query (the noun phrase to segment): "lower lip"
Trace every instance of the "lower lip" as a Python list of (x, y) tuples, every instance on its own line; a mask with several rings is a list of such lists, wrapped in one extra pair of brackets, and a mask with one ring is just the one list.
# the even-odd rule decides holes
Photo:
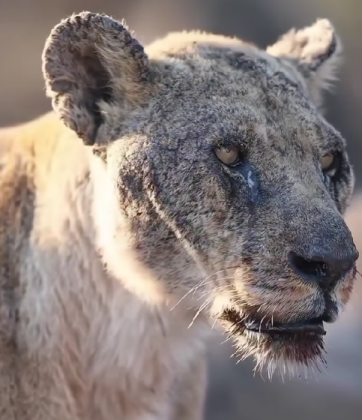
[(307, 334), (326, 335), (326, 331), (324, 330), (322, 322), (290, 325), (277, 325), (266, 327), (261, 325), (256, 322), (248, 322), (244, 325), (248, 331), (273, 335), (274, 334), (292, 335)]

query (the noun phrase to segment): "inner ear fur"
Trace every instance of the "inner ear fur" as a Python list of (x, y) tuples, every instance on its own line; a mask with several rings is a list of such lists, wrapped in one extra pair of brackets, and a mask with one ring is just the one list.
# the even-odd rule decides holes
[(86, 12), (72, 15), (55, 26), (46, 42), (43, 54), (43, 72), (45, 80), (47, 94), (52, 100), (53, 108), (59, 115), (62, 121), (70, 128), (88, 145), (113, 139), (104, 137), (107, 131), (99, 129), (107, 120), (112, 103), (119, 109), (119, 118), (124, 118), (129, 110), (146, 103), (150, 93), (152, 75), (150, 70), (148, 58), (143, 48), (130, 33), (124, 24), (105, 15)]

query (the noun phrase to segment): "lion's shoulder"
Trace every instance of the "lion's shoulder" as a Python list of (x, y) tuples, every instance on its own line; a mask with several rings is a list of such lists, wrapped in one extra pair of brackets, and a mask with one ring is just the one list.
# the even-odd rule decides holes
[(30, 121), (12, 126), (4, 127), (0, 129), (0, 157), (1, 161), (7, 161), (15, 156), (22, 159), (31, 157), (39, 159), (47, 159), (60, 134), (64, 131), (64, 126), (52, 111)]
[[(50, 112), (28, 122), (9, 127), (0, 128), (0, 178), (2, 179), (5, 173), (12, 172), (14, 173), (10, 176), (14, 181), (19, 178), (19, 174), (26, 171), (34, 184), (34, 188), (41, 193), (43, 188), (49, 188), (52, 184), (57, 183), (57, 179), (66, 176), (71, 177), (73, 173), (75, 177), (77, 172), (77, 167), (83, 166), (86, 159), (86, 155), (84, 149), (74, 133), (70, 130), (62, 123), (54, 112)], [(32, 166), (31, 175), (27, 169)]]
[[(75, 153), (77, 149), (73, 134), (59, 121), (54, 113), (49, 113), (29, 122), (10, 127), (0, 128), (0, 304), (1, 312), (11, 314), (11, 306), (16, 306), (20, 276), (21, 267), (24, 263), (30, 237), (39, 202), (44, 202), (44, 197), (50, 201), (52, 195), (64, 198), (60, 185), (60, 180), (72, 178), (72, 172), (74, 167), (75, 178), (77, 172), (74, 162), (83, 156)], [(5, 318), (1, 316), (1, 324), (9, 322)], [(4, 324), (0, 329), (4, 330)]]

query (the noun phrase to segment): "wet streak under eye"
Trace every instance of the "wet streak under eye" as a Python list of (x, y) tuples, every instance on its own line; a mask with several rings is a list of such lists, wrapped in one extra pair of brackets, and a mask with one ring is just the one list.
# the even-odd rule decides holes
[(255, 170), (251, 164), (246, 160), (244, 160), (243, 163), (237, 166), (233, 169), (242, 175), (247, 183), (249, 192), (249, 197), (253, 204), (257, 205), (259, 201), (260, 195), (259, 181)]

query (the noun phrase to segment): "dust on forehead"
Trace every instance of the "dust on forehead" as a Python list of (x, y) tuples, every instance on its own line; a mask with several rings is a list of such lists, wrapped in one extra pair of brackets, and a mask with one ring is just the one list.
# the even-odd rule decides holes
[[(340, 148), (344, 148), (344, 141), (336, 130), (327, 123), (312, 102), (305, 83), (299, 72), (285, 59), (271, 56), (249, 44), (239, 40), (194, 32), (196, 33), (172, 34), (162, 41), (151, 45), (147, 51), (151, 59), (155, 61), (162, 74), (163, 83), (167, 88), (159, 106), (165, 110), (164, 118), (171, 114), (184, 121), (183, 130), (191, 130), (192, 124), (197, 124), (200, 129), (199, 136), (210, 136), (210, 132), (202, 133), (202, 129), (207, 122), (215, 137), (221, 137), (236, 135), (245, 136), (245, 132), (252, 130), (262, 137), (268, 137), (267, 131), (275, 128), (291, 141), (302, 141), (305, 152), (315, 152), (317, 147), (328, 141), (339, 144)], [(174, 125), (175, 130), (180, 130), (181, 125)]]

